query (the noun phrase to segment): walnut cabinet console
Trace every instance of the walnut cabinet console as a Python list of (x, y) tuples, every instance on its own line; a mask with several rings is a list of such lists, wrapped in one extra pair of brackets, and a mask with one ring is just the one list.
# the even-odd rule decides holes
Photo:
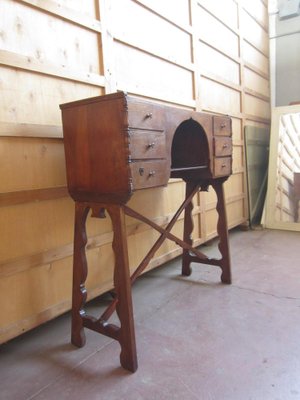
[[(75, 202), (75, 221), (72, 312), (72, 343), (81, 348), (85, 343), (84, 328), (88, 328), (117, 340), (121, 347), (120, 362), (123, 367), (133, 372), (137, 369), (137, 359), (131, 291), (131, 286), (135, 279), (142, 273), (157, 250), (166, 238), (174, 241), (183, 248), (182, 263), (182, 275), (191, 275), (190, 263), (195, 262), (219, 266), (221, 270), (221, 282), (231, 284), (230, 258), (223, 184), (231, 173), (232, 159), (231, 121), (229, 117), (201, 113), (141, 100), (121, 92), (82, 100), (61, 105), (66, 161), (68, 190)], [(85, 281), (88, 273), (85, 246), (87, 242), (86, 229), (86, 220), (90, 209), (93, 217), (105, 217), (105, 209), (112, 221), (114, 236), (112, 245), (115, 257), (114, 280), (114, 297), (111, 304), (99, 319), (87, 315), (84, 309), (86, 298)], [(167, 227), (163, 228), (126, 205), (129, 199), (137, 190), (167, 185), (170, 177), (183, 179), (186, 183), (186, 197)], [(216, 191), (218, 219), (217, 228), (221, 258), (215, 259), (209, 258), (193, 246), (191, 235), (193, 229), (192, 214), (192, 198), (198, 190), (206, 191), (210, 185)], [(148, 224), (159, 232), (160, 236), (131, 276), (129, 272), (125, 215), (128, 215)], [(170, 232), (182, 211), (184, 214), (184, 229), (183, 238), (178, 238)], [(107, 322), (115, 310), (120, 320), (119, 326)]]

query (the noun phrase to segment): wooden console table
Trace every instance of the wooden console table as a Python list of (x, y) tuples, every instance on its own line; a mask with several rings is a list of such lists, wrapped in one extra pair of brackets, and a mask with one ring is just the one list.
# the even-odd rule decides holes
[[(75, 220), (72, 311), (72, 343), (81, 348), (85, 343), (84, 328), (88, 328), (117, 340), (121, 345), (120, 363), (126, 369), (133, 372), (137, 369), (137, 359), (131, 291), (131, 285), (145, 269), (154, 254), (166, 238), (174, 241), (183, 248), (182, 265), (182, 274), (187, 276), (191, 274), (190, 262), (195, 262), (219, 266), (222, 271), (220, 281), (231, 284), (230, 259), (223, 184), (231, 173), (232, 159), (231, 121), (229, 117), (201, 113), (141, 100), (121, 92), (82, 100), (61, 105), (65, 148), (68, 190), (75, 202)], [(85, 252), (87, 240), (85, 224), (90, 209), (93, 217), (105, 217), (105, 209), (111, 217), (114, 235), (112, 244), (115, 256), (114, 283), (115, 298), (101, 317), (97, 319), (86, 314), (84, 307), (86, 296), (85, 281), (87, 277), (87, 262)], [(186, 183), (186, 197), (166, 228), (159, 226), (125, 204), (136, 190), (167, 185), (170, 177), (183, 179)], [(198, 190), (206, 191), (210, 185), (216, 191), (218, 219), (217, 227), (221, 259), (210, 259), (192, 245), (191, 233), (193, 229), (192, 214), (192, 198)], [(159, 232), (160, 236), (131, 277), (129, 273), (125, 214), (148, 224)], [(183, 240), (175, 236), (170, 232), (180, 214), (184, 211), (184, 229)], [(120, 321), (120, 326), (107, 322), (115, 309)]]

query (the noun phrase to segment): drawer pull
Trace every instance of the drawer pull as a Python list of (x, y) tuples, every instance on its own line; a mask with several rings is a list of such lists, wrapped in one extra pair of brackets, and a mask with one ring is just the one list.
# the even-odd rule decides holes
[(149, 149), (153, 149), (155, 145), (155, 142), (152, 142), (148, 144), (147, 147)]
[(150, 111), (149, 113), (147, 113), (145, 117), (151, 119), (153, 115)]
[(225, 128), (226, 127), (226, 123), (222, 123), (221, 125), (221, 129)]
[(227, 167), (226, 166), (226, 164), (224, 163), (220, 166), (223, 168)]
[(225, 149), (228, 148), (228, 144), (226, 143), (224, 143), (222, 147)]
[(149, 173), (148, 177), (149, 176), (150, 177), (154, 177), (155, 175), (155, 170), (150, 170)]

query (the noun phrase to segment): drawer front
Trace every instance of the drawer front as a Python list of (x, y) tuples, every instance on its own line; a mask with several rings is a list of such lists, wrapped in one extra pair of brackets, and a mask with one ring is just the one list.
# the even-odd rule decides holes
[(230, 137), (215, 137), (214, 140), (214, 155), (217, 156), (231, 156), (232, 152), (232, 141)]
[(128, 119), (129, 127), (136, 128), (144, 129), (163, 130), (164, 126), (164, 113), (163, 108), (158, 105), (153, 104), (145, 102), (146, 103), (140, 102), (128, 102)]
[(166, 158), (166, 138), (164, 132), (146, 131), (139, 130), (130, 131), (130, 153), (132, 159), (157, 159)]
[(166, 185), (169, 178), (169, 168), (167, 168), (167, 160), (160, 160), (158, 161), (148, 161), (132, 162), (130, 165), (132, 176), (133, 190)]
[(214, 163), (214, 176), (216, 177), (225, 176), (229, 176), (231, 173), (231, 167), (232, 161), (231, 157), (221, 157), (219, 158), (215, 158)]
[(214, 116), (213, 120), (214, 128), (214, 135), (217, 136), (231, 136), (231, 119), (228, 117)]

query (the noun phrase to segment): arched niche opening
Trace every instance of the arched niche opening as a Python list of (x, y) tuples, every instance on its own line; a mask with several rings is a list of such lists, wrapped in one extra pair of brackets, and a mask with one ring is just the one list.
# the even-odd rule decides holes
[(207, 170), (209, 167), (209, 148), (206, 134), (202, 126), (197, 122), (191, 118), (182, 122), (177, 128), (173, 137), (171, 152), (171, 171), (178, 172), (192, 170)]

